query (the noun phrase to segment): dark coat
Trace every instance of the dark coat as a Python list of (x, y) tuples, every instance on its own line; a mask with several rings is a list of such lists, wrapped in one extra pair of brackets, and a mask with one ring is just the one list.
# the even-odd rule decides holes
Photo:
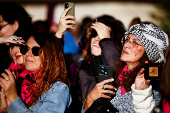
[[(80, 101), (84, 102), (85, 99), (87, 95), (88, 95), (98, 82), (98, 77), (99, 65), (115, 66), (117, 59), (119, 59), (120, 56), (116, 48), (115, 47), (114, 43), (111, 39), (108, 38), (102, 39), (99, 43), (100, 46), (102, 51), (101, 54), (102, 57), (99, 57), (97, 61), (95, 56), (92, 56), (90, 63), (90, 65), (88, 62), (84, 61), (79, 62), (78, 66), (79, 65), (80, 66), (79, 69), (78, 74), (79, 82), (81, 90), (81, 94), (82, 100)], [(98, 60), (98, 64), (97, 62)]]

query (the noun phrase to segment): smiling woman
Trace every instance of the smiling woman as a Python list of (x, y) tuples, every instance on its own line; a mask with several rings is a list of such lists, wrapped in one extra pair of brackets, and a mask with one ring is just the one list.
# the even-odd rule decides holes
[(24, 56), (24, 61), (25, 69), (19, 76), (24, 78), (21, 89), (21, 97), (18, 97), (18, 94), (17, 94), (15, 81), (13, 75), (10, 71), (6, 70), (9, 76), (3, 73), (3, 77), (6, 79), (0, 78), (0, 85), (3, 89), (6, 96), (10, 103), (8, 107), (8, 111), (12, 113), (15, 113), (21, 111), (25, 113), (26, 112), (43, 112), (48, 113), (55, 112), (59, 113), (68, 112), (69, 109), (68, 109), (71, 103), (71, 96), (67, 84), (69, 84), (67, 77), (67, 73), (63, 54), (62, 52), (63, 50), (61, 46), (59, 41), (54, 35), (42, 32), (36, 32), (32, 34), (32, 35), (24, 46), (21, 47), (21, 51)]

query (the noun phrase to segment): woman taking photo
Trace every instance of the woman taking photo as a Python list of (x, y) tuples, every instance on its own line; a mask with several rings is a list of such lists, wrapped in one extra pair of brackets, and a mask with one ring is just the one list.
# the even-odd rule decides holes
[[(105, 88), (111, 89), (115, 89), (114, 87), (118, 88), (117, 93), (116, 91), (116, 96), (110, 101), (115, 108), (121, 113), (130, 112), (132, 113), (137, 112), (151, 112), (154, 106), (159, 104), (160, 100), (159, 93), (158, 91), (152, 91), (152, 87), (153, 86), (149, 85), (150, 80), (145, 80), (144, 75), (144, 69), (143, 67), (146, 62), (159, 63), (165, 63), (165, 57), (164, 57), (166, 49), (169, 44), (168, 37), (166, 33), (159, 28), (151, 24), (138, 24), (133, 26), (125, 33), (123, 50), (119, 61), (118, 60), (114, 69), (116, 86), (107, 85), (107, 83), (115, 81), (112, 79), (105, 80), (97, 84), (93, 90), (91, 91), (87, 97), (82, 110), (82, 113), (86, 111), (91, 106), (94, 101), (101, 97), (106, 98), (111, 98), (108, 96), (104, 94), (106, 93), (115, 94), (115, 92), (109, 90), (105, 90)], [(104, 47), (108, 48), (112, 46), (108, 44)], [(109, 62), (112, 59), (108, 59)]]
[[(0, 85), (4, 91), (5, 94), (10, 103), (8, 107), (7, 111), (15, 113), (20, 111), (21, 112), (25, 113), (26, 112), (42, 112), (42, 111), (47, 113), (50, 112), (60, 112), (58, 113), (68, 112), (68, 109), (71, 102), (71, 97), (70, 95), (68, 86), (65, 84), (68, 84), (65, 63), (62, 51), (62, 47), (60, 47), (60, 43), (58, 39), (53, 35), (46, 33), (41, 32), (37, 32), (32, 34), (32, 35), (28, 40), (26, 44), (26, 46), (22, 46), (21, 51), (21, 52), (24, 56), (24, 59), (25, 71), (29, 72), (25, 78), (23, 79), (27, 81), (27, 83), (28, 84), (23, 84), (22, 86), (30, 90), (29, 93), (26, 92), (25, 98), (29, 100), (29, 96), (28, 98), (27, 95), (31, 96), (31, 100), (27, 103), (27, 106), (24, 105), (25, 101), (18, 97), (14, 78), (13, 73), (12, 73), (8, 70), (6, 70), (7, 74), (3, 73), (2, 76), (5, 78), (0, 78)], [(23, 81), (23, 83), (26, 83), (26, 82)]]

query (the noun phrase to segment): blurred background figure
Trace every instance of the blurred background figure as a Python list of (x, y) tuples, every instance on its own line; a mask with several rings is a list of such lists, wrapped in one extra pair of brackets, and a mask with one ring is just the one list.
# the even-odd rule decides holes
[(162, 101), (161, 99), (160, 105), (154, 108), (153, 113), (162, 113), (162, 112), (166, 113), (170, 113), (170, 82), (169, 84), (170, 78), (170, 53), (169, 51), (166, 58), (166, 62), (163, 68), (160, 82), (160, 93), (162, 96)]
[(41, 31), (46, 32), (50, 32), (50, 22), (48, 21), (44, 21), (38, 20), (40, 21), (36, 21), (32, 23), (33, 29), (37, 30), (38, 32), (38, 30)]
[(128, 29), (132, 26), (136, 24), (140, 24), (141, 22), (140, 18), (138, 17), (136, 17), (132, 19), (129, 25)]

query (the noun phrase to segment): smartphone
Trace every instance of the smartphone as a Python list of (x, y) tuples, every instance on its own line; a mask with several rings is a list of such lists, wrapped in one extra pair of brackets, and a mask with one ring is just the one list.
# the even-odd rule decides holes
[(72, 6), (72, 10), (71, 8), (67, 13), (67, 15), (70, 15), (75, 16), (75, 6), (74, 2), (65, 2), (64, 5), (64, 9), (66, 9), (71, 6)]
[[(99, 65), (99, 79), (98, 77), (99, 82), (103, 82), (102, 81), (107, 79), (114, 78), (113, 73), (113, 67), (111, 66)], [(106, 95), (110, 96), (111, 97), (115, 96), (114, 95), (106, 93)], [(107, 84), (112, 85), (114, 86), (114, 82), (111, 82)], [(112, 90), (115, 91), (117, 90)], [(107, 90), (107, 89), (106, 88), (106, 90)]]
[(145, 75), (145, 79), (148, 80), (146, 79), (153, 80), (160, 80), (161, 76), (162, 69), (163, 67), (163, 63), (147, 63), (147, 65), (146, 63), (144, 67), (145, 69), (144, 73)]

